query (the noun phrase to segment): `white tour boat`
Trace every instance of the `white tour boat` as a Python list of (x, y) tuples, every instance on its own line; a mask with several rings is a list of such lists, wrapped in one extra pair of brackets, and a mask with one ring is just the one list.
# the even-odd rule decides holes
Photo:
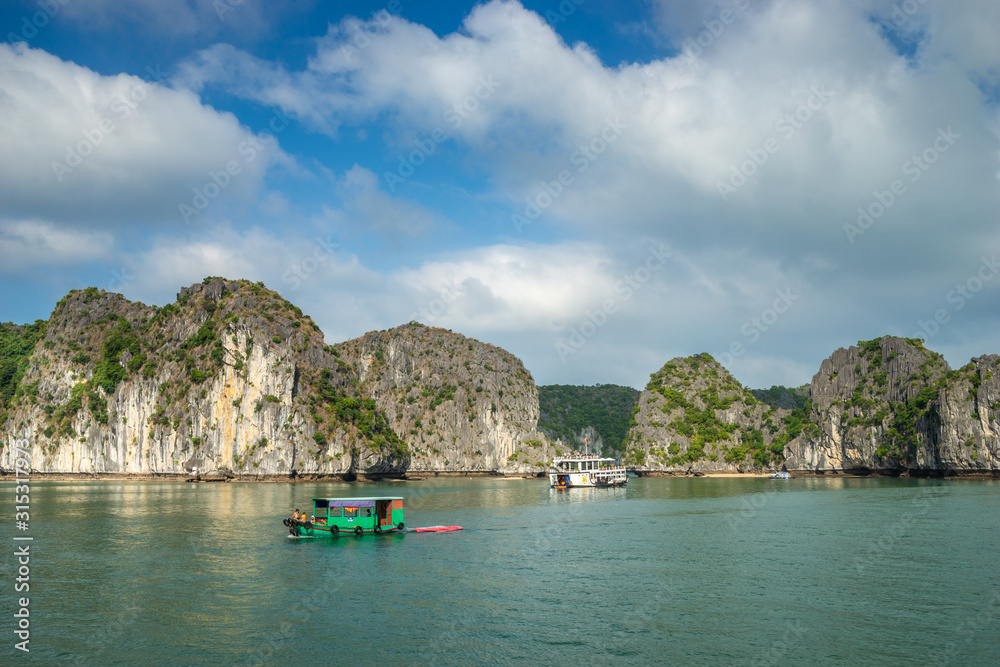
[(626, 485), (628, 477), (625, 467), (616, 462), (614, 458), (603, 458), (596, 456), (573, 456), (564, 458), (558, 458), (553, 462), (554, 472), (550, 472), (549, 476), (551, 488), (563, 489), (573, 487), (604, 487)]

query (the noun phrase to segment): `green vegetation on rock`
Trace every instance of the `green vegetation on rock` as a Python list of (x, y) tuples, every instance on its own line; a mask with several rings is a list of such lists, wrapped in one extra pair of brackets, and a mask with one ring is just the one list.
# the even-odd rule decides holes
[(774, 385), (768, 389), (753, 389), (749, 390), (757, 400), (770, 406), (793, 410), (804, 407), (809, 400), (810, 384), (797, 387), (789, 387)]
[[(720, 458), (730, 465), (767, 467), (783, 462), (787, 444), (802, 434), (815, 435), (820, 430), (808, 420), (812, 405), (808, 399), (808, 387), (793, 389), (775, 386), (768, 390), (747, 390), (707, 353), (674, 359), (653, 374), (646, 388), (646, 397), (637, 405), (625, 461), (631, 465), (671, 468), (689, 466), (705, 460), (714, 465)], [(775, 403), (792, 405), (794, 410), (776, 407)]]
[(588, 427), (593, 427), (600, 436), (604, 445), (604, 454), (611, 456), (623, 449), (628, 432), (630, 418), (640, 393), (631, 387), (604, 384), (591, 386), (551, 385), (538, 387), (540, 410), (538, 428), (551, 439), (560, 439), (569, 447), (575, 447), (575, 436)]
[(34, 324), (19, 326), (9, 322), (0, 324), (0, 428), (6, 421), (9, 407), (18, 391), (19, 385), (25, 373), (31, 356), (38, 341), (45, 336), (47, 321), (36, 320)]
[(384, 415), (377, 410), (375, 401), (370, 398), (363, 398), (355, 394), (349, 395), (346, 389), (337, 389), (332, 385), (333, 372), (328, 369), (322, 369), (314, 386), (316, 393), (311, 400), (311, 410), (317, 422), (318, 432), (313, 436), (318, 445), (327, 438), (322, 432), (323, 418), (318, 412), (321, 407), (326, 413), (331, 431), (338, 426), (352, 426), (361, 441), (377, 452), (389, 455), (401, 460), (407, 458), (409, 454), (407, 445), (390, 427)]

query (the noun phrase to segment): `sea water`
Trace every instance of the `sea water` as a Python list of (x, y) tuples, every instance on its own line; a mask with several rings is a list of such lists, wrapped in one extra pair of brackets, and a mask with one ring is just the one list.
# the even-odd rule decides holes
[[(430, 478), (409, 483), (333, 484), (40, 481), (31, 485), (30, 655), (15, 650), (16, 556), (2, 556), (5, 664), (158, 665), (199, 664), (625, 664), (728, 665), (873, 664), (1000, 665), (1000, 482), (954, 480), (697, 478), (631, 479), (626, 488), (551, 490), (544, 480)], [(311, 497), (404, 495), (407, 526), (462, 525), (464, 531), (292, 540), (281, 521), (295, 509), (309, 509)], [(0, 495), (14, 517), (13, 483), (3, 483)], [(12, 546), (13, 519), (0, 532)]]

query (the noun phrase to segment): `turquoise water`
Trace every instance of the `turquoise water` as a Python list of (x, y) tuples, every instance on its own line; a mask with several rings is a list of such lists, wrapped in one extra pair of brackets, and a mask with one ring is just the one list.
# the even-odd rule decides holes
[[(5, 655), (25, 664), (508, 664), (907, 664), (1000, 665), (1000, 482), (858, 479), (631, 479), (627, 488), (556, 491), (535, 480), (455, 479), (379, 484), (196, 484), (141, 482), (37, 482), (32, 484), (31, 655), (13, 650), (15, 557), (2, 557)], [(400, 534), (315, 540), (290, 540), (280, 520), (315, 496), (405, 495), (407, 525), (459, 524), (466, 530), (449, 534)], [(0, 495), (13, 511), (13, 484), (1, 484)]]

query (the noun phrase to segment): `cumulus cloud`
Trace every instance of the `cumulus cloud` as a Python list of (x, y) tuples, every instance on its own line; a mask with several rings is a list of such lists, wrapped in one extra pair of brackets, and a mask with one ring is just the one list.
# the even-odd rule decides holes
[[(650, 62), (607, 67), (586, 44), (567, 45), (540, 16), (516, 2), (495, 0), (472, 10), (457, 33), (439, 36), (425, 27), (388, 14), (332, 25), (303, 70), (291, 70), (224, 45), (201, 52), (180, 69), (179, 80), (197, 90), (214, 87), (279, 107), (334, 137), (345, 124), (362, 125), (373, 117), (387, 118), (398, 135), (430, 132), (460, 112), (448, 128), (510, 204), (510, 235), (527, 244), (517, 249), (493, 244), (399, 274), (431, 303), (448, 295), (447, 321), (460, 330), (546, 331), (563, 336), (614, 283), (634, 251), (624, 239), (646, 234), (669, 240), (679, 251), (668, 288), (645, 290), (631, 305), (645, 302), (643, 317), (631, 320), (626, 307), (601, 333), (620, 327), (635, 340), (639, 324), (667, 321), (650, 315), (653, 307), (675, 314), (670, 331), (687, 340), (700, 336), (716, 355), (746, 338), (740, 328), (772, 303), (774, 291), (789, 287), (804, 295), (792, 313), (803, 313), (803, 330), (834, 307), (865, 314), (888, 329), (917, 319), (924, 294), (934, 294), (969, 262), (969, 252), (993, 237), (997, 163), (996, 109), (983, 94), (997, 63), (992, 5), (977, 3), (958, 12), (924, 5), (901, 19), (892, 15), (898, 3), (858, 0), (842, 3), (762, 2), (656, 3), (654, 18), (679, 54)], [(575, 248), (577, 263), (548, 248), (537, 254), (529, 243), (551, 225), (594, 239)], [(769, 327), (735, 364), (760, 369), (757, 359), (778, 356), (783, 338)], [(373, 180), (359, 165), (355, 173), (357, 184)], [(607, 353), (595, 340), (585, 348)], [(781, 321), (791, 330), (792, 314)]]
[(394, 275), (395, 279), (421, 296), (415, 311), (418, 319), (427, 323), (448, 322), (448, 326), (463, 330), (473, 328), (483, 331), (521, 330), (554, 331), (564, 321), (583, 311), (595, 297), (612, 292), (615, 281), (609, 263), (613, 259), (591, 243), (566, 243), (547, 245), (492, 245), (460, 252), (450, 257), (427, 262), (416, 269), (402, 270)]
[[(98, 32), (121, 30), (124, 26), (158, 38), (178, 39), (232, 32), (244, 35), (258, 35), (267, 31), (289, 8), (276, 6), (263, 0), (185, 0), (181, 2), (164, 3), (157, 0), (133, 0), (129, 2), (119, 2), (115, 0), (89, 0), (85, 2), (60, 2), (59, 19), (71, 22), (83, 30)], [(297, 5), (312, 5), (311, 0)]]
[[(660, 339), (673, 310), (656, 301), (671, 276), (686, 275), (687, 269), (663, 266), (643, 278), (634, 290), (623, 291), (624, 280), (631, 279), (637, 268), (646, 264), (651, 250), (664, 248), (650, 244), (641, 247), (626, 261), (593, 244), (570, 242), (528, 246), (494, 245), (459, 252), (406, 269), (380, 271), (364, 265), (357, 256), (323, 236), (311, 238), (274, 234), (262, 229), (239, 230), (222, 226), (188, 239), (160, 236), (145, 251), (121, 255), (126, 281), (111, 287), (133, 299), (160, 304), (171, 302), (178, 287), (200, 281), (209, 274), (260, 280), (296, 303), (319, 323), (329, 342), (339, 342), (371, 330), (391, 327), (412, 320), (449, 328), (508, 348), (550, 379), (573, 374), (586, 375), (588, 364), (576, 360), (604, 353), (623, 361), (613, 380), (635, 382), (634, 369), (627, 370), (617, 337), (642, 322), (649, 324), (650, 306), (661, 310), (654, 327), (646, 327), (650, 342), (630, 333), (637, 355)], [(561, 360), (556, 347), (588, 313), (602, 308), (610, 298), (617, 305), (601, 335), (589, 338), (587, 353)], [(686, 289), (677, 289), (680, 300), (698, 298)]]
[[(545, 210), (546, 218), (600, 229), (610, 220), (638, 229), (662, 226), (664, 210), (670, 223), (697, 215), (738, 232), (747, 210), (754, 216), (755, 232), (809, 244), (828, 241), (855, 207), (830, 212), (829, 201), (861, 199), (900, 170), (906, 159), (932, 142), (938, 129), (952, 127), (965, 138), (955, 152), (971, 153), (997, 141), (980, 120), (982, 95), (975, 79), (991, 52), (986, 39), (973, 57), (925, 59), (916, 68), (897, 52), (863, 3), (803, 3), (776, 1), (744, 10), (707, 41), (672, 58), (611, 68), (604, 66), (586, 44), (566, 45), (542, 18), (515, 2), (495, 1), (473, 9), (460, 32), (438, 37), (425, 27), (388, 15), (365, 23), (352, 19), (331, 27), (304, 70), (294, 72), (223, 45), (204, 52), (182, 68), (182, 79), (196, 86), (221, 85), (238, 94), (280, 106), (323, 131), (335, 133), (342, 123), (360, 121), (388, 112), (402, 131), (430, 132), (471, 98), (453, 132), (489, 170), (502, 192), (516, 203), (539, 196), (542, 185), (566, 169), (575, 183)], [(921, 212), (930, 200), (941, 201), (956, 183), (991, 179), (974, 157), (934, 169), (935, 188), (923, 186), (895, 211)], [(950, 48), (959, 41), (944, 26), (927, 40), (926, 54)], [(790, 206), (827, 212), (812, 222), (787, 214)], [(601, 138), (610, 121), (623, 128), (613, 145)], [(707, 10), (672, 4), (699, 18)], [(762, 151), (769, 164), (746, 163)], [(697, 21), (684, 33), (697, 37)], [(932, 225), (926, 214), (917, 226)], [(700, 241), (718, 243), (714, 234)], [(982, 231), (982, 217), (973, 226)]]
[[(293, 67), (220, 43), (183, 62), (168, 88), (157, 84), (134, 116), (124, 120), (88, 162), (73, 171), (53, 202), (38, 176), (102, 117), (135, 77), (104, 77), (39, 52), (0, 50), (9, 75), (0, 80), (17, 129), (41, 137), (44, 156), (24, 155), (32, 177), (14, 171), (1, 180), (9, 219), (66, 219), (74, 205), (87, 217), (121, 221), (124, 211), (168, 211), (202, 182), (248, 134), (233, 117), (205, 107), (196, 94), (227, 93), (277, 108), (328, 137), (379, 135), (379, 147), (332, 177), (321, 215), (309, 220), (321, 236), (194, 227), (189, 238), (159, 237), (152, 250), (128, 257), (140, 271), (131, 288), (146, 294), (220, 273), (266, 280), (316, 316), (332, 342), (416, 318), (503, 345), (520, 355), (541, 381), (616, 381), (639, 385), (670, 356), (702, 352), (733, 356), (729, 366), (747, 384), (798, 383), (834, 348), (885, 333), (909, 335), (940, 306), (961, 325), (937, 333), (933, 345), (989, 349), (994, 283), (953, 311), (946, 296), (977, 270), (982, 254), (997, 246), (998, 101), (995, 3), (973, 2), (958, 8), (927, 2), (900, 19), (889, 0), (654, 3), (654, 22), (677, 52), (656, 60), (608, 66), (586, 44), (568, 44), (537, 14), (512, 1), (496, 0), (474, 7), (457, 32), (444, 35), (387, 12), (332, 24), (304, 66)], [(378, 187), (379, 159), (442, 127), (460, 150), (437, 153), (433, 170), (482, 173), (476, 219), (448, 221), (412, 180), (390, 193)], [(414, 247), (419, 239), (441, 239), (451, 223), (468, 235), (394, 269), (336, 246), (326, 231), (358, 229)], [(273, 151), (226, 189), (225, 198), (252, 198), (280, 152)], [(269, 216), (303, 217), (293, 194), (269, 188), (259, 209)], [(649, 245), (671, 247), (670, 260), (650, 270)], [(25, 155), (16, 133), (0, 130), (0, 140)], [(475, 235), (478, 226), (497, 236)]]
[(34, 216), (51, 221), (98, 227), (129, 225), (183, 225), (180, 204), (192, 205), (197, 189), (204, 190), (231, 162), (234, 167), (221, 193), (211, 190), (220, 201), (245, 200), (255, 195), (270, 164), (291, 161), (276, 143), (243, 127), (233, 115), (212, 110), (189, 91), (169, 89), (154, 79), (161, 74), (152, 69), (149, 80), (130, 75), (104, 76), (39, 50), (2, 44), (0, 48), (0, 96), (5, 121), (0, 128), (0, 149), (7, 158), (0, 168), (0, 213), (12, 218)]
[(379, 189), (378, 176), (369, 170), (355, 164), (339, 179), (335, 180), (335, 192), (343, 203), (340, 208), (325, 207), (324, 211), (328, 222), (332, 223), (343, 235), (352, 235), (356, 233), (372, 232), (391, 244), (398, 244), (427, 234), (440, 224), (433, 213), (417, 203), (394, 197)]
[(108, 260), (112, 255), (114, 246), (113, 236), (109, 233), (84, 230), (61, 229), (47, 223), (35, 220), (11, 220), (0, 222), (0, 271), (6, 274), (15, 274), (47, 265), (71, 265), (92, 261)]

